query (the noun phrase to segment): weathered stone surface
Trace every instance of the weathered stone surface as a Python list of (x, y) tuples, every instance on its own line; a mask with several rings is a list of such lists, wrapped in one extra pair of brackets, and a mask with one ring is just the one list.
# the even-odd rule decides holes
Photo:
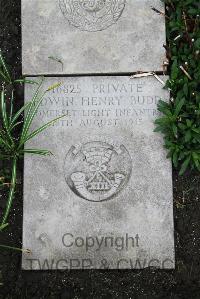
[[(161, 268), (174, 268), (174, 262), (172, 184), (171, 165), (162, 146), (162, 137), (157, 133), (153, 133), (154, 126), (153, 121), (157, 115), (156, 103), (161, 97), (168, 100), (168, 92), (162, 89), (162, 85), (154, 78), (131, 79), (125, 76), (118, 77), (46, 78), (44, 89), (61, 80), (62, 86), (46, 95), (34, 123), (32, 130), (55, 117), (66, 114), (67, 116), (29, 143), (28, 147), (50, 149), (54, 155), (49, 157), (31, 156), (25, 156), (24, 183), (24, 206), (23, 247), (31, 249), (32, 255), (23, 255), (23, 269), (72, 268), (103, 268), (107, 265), (111, 268), (142, 268), (155, 265)], [(26, 100), (31, 98), (33, 86), (26, 86)]]
[(165, 43), (165, 21), (162, 15), (155, 13), (150, 7), (154, 7), (161, 11), (164, 11), (164, 4), (159, 0), (72, 0), (22, 0), (22, 41), (23, 63), (23, 74), (31, 75), (46, 74), (66, 74), (99, 73), (120, 73), (142, 71), (162, 71), (162, 66), (165, 59), (165, 51), (163, 47)]

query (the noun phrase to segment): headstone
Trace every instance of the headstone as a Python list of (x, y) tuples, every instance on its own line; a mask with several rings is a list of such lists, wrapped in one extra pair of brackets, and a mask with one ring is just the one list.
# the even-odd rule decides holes
[(30, 75), (48, 74), (52, 75), (59, 74), (89, 74), (128, 73), (140, 71), (162, 71), (165, 58), (165, 51), (162, 45), (166, 43), (165, 36), (165, 18), (151, 9), (154, 7), (159, 11), (164, 12), (164, 4), (159, 0), (50, 0), (22, 0), (22, 40), (23, 74)]
[[(173, 210), (171, 164), (166, 158), (166, 153), (163, 147), (163, 140), (160, 134), (154, 132), (154, 119), (158, 116), (157, 103), (160, 98), (168, 100), (169, 96), (168, 91), (163, 89), (159, 81), (152, 77), (148, 78), (132, 79), (126, 76), (102, 76), (88, 77), (46, 78), (44, 88), (61, 81), (62, 85), (58, 88), (46, 94), (37, 115), (32, 129), (35, 129), (51, 119), (62, 115), (66, 115), (53, 126), (42, 133), (28, 144), (28, 148), (42, 148), (51, 150), (54, 155), (47, 157), (26, 155), (25, 159), (24, 180), (24, 208), (23, 247), (31, 249), (32, 255), (23, 254), (22, 268), (26, 270), (57, 269), (86, 269), (90, 268), (101, 269), (137, 269), (152, 266), (167, 269), (174, 268)], [(26, 100), (30, 99), (33, 92), (33, 87), (26, 85)]]

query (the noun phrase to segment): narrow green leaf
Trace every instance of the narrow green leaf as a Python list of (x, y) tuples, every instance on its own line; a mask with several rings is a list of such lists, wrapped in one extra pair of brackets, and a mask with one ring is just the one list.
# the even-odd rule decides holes
[(198, 171), (199, 169), (200, 171), (200, 154), (199, 154), (196, 152), (192, 152), (192, 157), (195, 165)]
[(154, 132), (162, 132), (162, 130), (163, 130), (161, 126), (157, 126), (154, 130)]
[(180, 161), (183, 160), (186, 155), (185, 152), (183, 152), (183, 151), (179, 153), (179, 158), (178, 158)]
[(12, 90), (11, 98), (10, 105), (10, 110), (9, 123), (11, 122), (12, 117), (13, 113), (13, 109), (14, 95), (14, 90)]
[[(29, 115), (25, 117), (26, 125), (24, 131), (22, 133), (20, 140), (20, 144), (25, 142), (23, 141), (27, 139), (27, 136), (33, 120), (36, 114), (46, 92), (44, 92), (40, 98), (36, 101), (35, 100), (35, 105), (31, 107), (33, 107), (33, 108)], [(27, 122), (26, 120), (27, 118)]]
[(186, 127), (183, 123), (179, 123), (178, 126), (183, 132), (186, 128)]
[(11, 121), (10, 126), (12, 128), (16, 121), (25, 110), (30, 106), (31, 102), (26, 103), (20, 110), (19, 108), (19, 110), (13, 117)]
[(169, 124), (169, 118), (167, 117), (162, 117), (160, 118), (159, 118), (155, 120), (155, 124), (162, 126), (165, 125)]
[(26, 149), (20, 152), (22, 153), (33, 154), (42, 155), (46, 156), (47, 155), (53, 155), (49, 150), (39, 149)]
[(57, 88), (61, 85), (61, 81), (60, 83), (52, 84), (54, 85), (49, 86), (47, 90), (46, 89), (47, 92)]
[(31, 103), (25, 116), (24, 122), (23, 126), (20, 140), (24, 139), (24, 137), (26, 134), (28, 130), (27, 128), (29, 127), (29, 123), (35, 103), (38, 97), (41, 86), (43, 82), (43, 77), (42, 79), (38, 85), (38, 86), (30, 103)]
[(28, 249), (23, 249), (16, 247), (4, 245), (0, 244), (0, 248), (2, 248), (6, 250), (11, 250), (23, 252), (27, 254), (30, 254), (32, 252)]
[(183, 87), (183, 91), (186, 97), (188, 96), (188, 83), (185, 83)]
[(190, 128), (191, 127), (193, 122), (191, 120), (187, 119), (186, 118), (186, 123), (188, 128)]
[(200, 171), (200, 164), (198, 160), (194, 160), (194, 163), (198, 171)]
[(7, 114), (5, 102), (5, 94), (3, 89), (1, 92), (1, 111), (3, 123), (4, 128), (7, 130), (8, 130), (9, 126), (7, 116)]
[(0, 143), (2, 144), (10, 150), (11, 148), (10, 144), (6, 141), (8, 140), (6, 140), (1, 137), (0, 138)]
[(180, 176), (184, 174), (184, 173), (188, 167), (191, 159), (191, 156), (189, 156), (183, 163), (180, 170), (179, 174)]
[(194, 161), (196, 160), (196, 161), (200, 160), (200, 156), (195, 152), (192, 152), (192, 156)]
[(39, 85), (39, 83), (38, 82), (33, 80), (29, 80), (25, 78), (23, 79), (18, 79), (14, 81), (14, 83), (27, 84), (25, 83), (29, 84), (33, 84), (34, 86), (34, 84)]
[(172, 65), (171, 70), (171, 79), (174, 80), (177, 78), (179, 71), (178, 64), (177, 63), (177, 59), (175, 59)]
[(2, 55), (1, 50), (0, 51), (0, 63), (2, 66), (7, 78), (8, 78), (9, 82), (11, 83), (12, 82), (11, 77), (5, 62)]
[(9, 196), (6, 204), (6, 208), (3, 216), (3, 220), (2, 221), (1, 226), (5, 224), (7, 221), (7, 219), (9, 215), (13, 200), (14, 196), (15, 187), (16, 183), (16, 175), (17, 163), (17, 159), (15, 156), (13, 160), (12, 170), (11, 187), (10, 186)]
[(199, 134), (193, 133), (195, 139), (199, 144), (200, 142), (200, 134), (198, 133)]
[(196, 128), (194, 128), (193, 126), (192, 131), (198, 134), (200, 134), (200, 129)]
[(166, 158), (168, 158), (166, 159), (172, 158), (173, 154), (173, 151), (171, 149), (167, 154)]
[(23, 121), (18, 121), (20, 122), (16, 122), (15, 125), (14, 123), (12, 127), (10, 127), (10, 131), (12, 131), (14, 128), (23, 123)]
[(172, 124), (172, 129), (175, 137), (177, 137), (177, 131), (178, 133), (177, 126), (174, 124)]
[(1, 111), (3, 123), (3, 126), (5, 129), (9, 139), (10, 139), (12, 145), (14, 145), (14, 142), (10, 133), (8, 120), (6, 108), (5, 101), (5, 94), (3, 89), (1, 92)]
[(9, 80), (6, 76), (2, 71), (0, 71), (0, 75), (3, 79), (5, 82), (9, 83)]
[(9, 223), (5, 223), (4, 225), (0, 225), (0, 231), (3, 231), (7, 226), (8, 228)]
[(177, 168), (178, 164), (178, 155), (176, 150), (173, 154), (173, 156), (172, 160), (175, 167)]
[[(23, 140), (22, 141), (24, 145), (26, 142), (34, 137), (43, 131), (47, 128), (49, 127), (55, 123), (60, 119), (68, 115), (64, 115), (59, 117), (58, 117), (50, 121), (39, 128), (31, 133)], [(22, 144), (19, 145), (22, 146)]]
[(186, 142), (190, 141), (192, 137), (191, 132), (189, 129), (187, 132), (186, 130), (185, 137), (185, 142)]
[(177, 104), (175, 108), (175, 110), (174, 115), (177, 116), (178, 116), (181, 111), (182, 108), (185, 102), (185, 100), (183, 97)]
[(63, 70), (63, 64), (62, 60), (57, 57), (51, 56), (48, 57), (48, 58), (61, 64)]

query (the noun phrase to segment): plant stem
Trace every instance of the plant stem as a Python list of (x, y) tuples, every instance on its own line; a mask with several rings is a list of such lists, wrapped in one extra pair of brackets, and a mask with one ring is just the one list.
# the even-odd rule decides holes
[(24, 249), (16, 247), (9, 246), (5, 245), (1, 245), (0, 243), (0, 248), (4, 249), (8, 249), (16, 251), (18, 251), (29, 254), (32, 252), (28, 249)]
[(3, 216), (3, 219), (1, 225), (2, 226), (6, 223), (8, 216), (9, 215), (13, 200), (14, 196), (14, 194), (16, 183), (16, 174), (17, 162), (17, 158), (15, 155), (13, 159), (12, 170), (11, 186), (10, 188), (9, 195), (7, 203), (5, 212)]

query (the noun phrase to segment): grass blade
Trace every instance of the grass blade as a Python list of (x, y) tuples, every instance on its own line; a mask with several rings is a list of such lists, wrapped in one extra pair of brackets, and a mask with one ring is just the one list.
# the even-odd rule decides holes
[(14, 196), (14, 194), (16, 183), (16, 177), (17, 161), (17, 157), (15, 157), (13, 158), (12, 173), (11, 186), (10, 188), (8, 200), (6, 206), (6, 210), (5, 210), (1, 224), (0, 228), (1, 227), (6, 224), (7, 220), (7, 219), (9, 215), (13, 200)]
[(12, 90), (11, 98), (10, 105), (10, 110), (9, 123), (10, 123), (12, 118), (13, 112), (13, 108), (14, 94), (14, 90)]
[(29, 254), (32, 252), (28, 249), (23, 249), (16, 247), (9, 246), (0, 244), (0, 248), (8, 250), (8, 249), (11, 250), (18, 251)]
[(7, 115), (6, 107), (5, 102), (5, 95), (4, 90), (2, 90), (1, 95), (1, 113), (2, 117), (3, 125), (5, 129), (9, 139), (10, 139), (12, 146), (14, 145), (14, 142), (10, 133), (8, 120)]
[(37, 98), (42, 84), (44, 79), (42, 78), (41, 82), (39, 83), (35, 93), (30, 103), (31, 103), (28, 110), (24, 120), (24, 122), (21, 135), (21, 139), (23, 139), (24, 133), (26, 129), (28, 120), (34, 105)]
[(23, 79), (18, 79), (14, 81), (14, 83), (18, 83), (23, 84), (27, 83), (28, 84), (34, 84), (39, 85), (39, 83), (38, 82), (33, 80), (29, 80), (25, 78)]
[(20, 152), (22, 153), (33, 154), (46, 156), (48, 155), (52, 155), (52, 154), (49, 150), (39, 149), (26, 149)]
[(188, 167), (191, 160), (191, 154), (183, 163), (180, 170), (179, 175), (182, 176), (185, 172)]
[(38, 100), (34, 102), (35, 104), (36, 105), (32, 105), (32, 102), (30, 106), (32, 107), (32, 108), (28, 116), (25, 117), (25, 121), (26, 125), (25, 124), (24, 129), (21, 135), (20, 142), (20, 143), (24, 143), (24, 140), (26, 140), (27, 136), (29, 130), (35, 115), (36, 115), (36, 114), (41, 103), (46, 92), (46, 90)]
[(25, 104), (13, 117), (10, 124), (10, 128), (12, 128), (16, 121), (24, 111), (24, 110), (28, 108), (31, 103), (32, 102), (29, 102)]
[(5, 82), (9, 83), (9, 80), (6, 76), (2, 71), (0, 71), (0, 75), (3, 79)]
[(2, 55), (1, 50), (0, 51), (0, 64), (2, 65), (3, 69), (4, 73), (5, 71), (6, 76), (9, 81), (9, 83), (12, 83), (11, 77), (5, 62)]
[[(67, 115), (63, 115), (63, 116), (58, 117), (50, 121), (39, 128), (31, 133), (23, 140), (23, 144), (27, 142), (27, 141), (31, 139), (43, 131), (47, 128), (52, 125), (60, 119), (66, 116)], [(20, 147), (22, 145), (21, 143)]]
[(0, 232), (3, 231), (7, 226), (8, 228), (9, 223), (7, 223), (5, 224), (0, 226)]
[(1, 136), (0, 138), (0, 144), (2, 144), (10, 150), (11, 148), (10, 144), (6, 142), (8, 141), (4, 140)]
[(48, 87), (47, 91), (46, 89), (47, 92), (55, 89), (59, 87), (60, 85), (61, 87), (61, 82), (57, 83), (56, 83)]
[(14, 123), (12, 127), (10, 127), (10, 131), (11, 131), (17, 126), (23, 123), (23, 121), (18, 121), (20, 122), (16, 122), (15, 125)]
[[(37, 101), (35, 101), (35, 105), (34, 105), (32, 110), (27, 117), (29, 119), (26, 122), (26, 126), (20, 140), (20, 143), (24, 144), (27, 140), (35, 136), (36, 134), (33, 136), (27, 139), (27, 135), (33, 120), (43, 99), (45, 94), (50, 91), (60, 86), (61, 84), (62, 83), (58, 83), (51, 85), (47, 90), (43, 92), (43, 93)], [(60, 118), (64, 116), (61, 116), (50, 122), (39, 129), (37, 129), (42, 131), (52, 124), (53, 122), (58, 120)], [(38, 132), (39, 134), (39, 131)]]
[(61, 84), (62, 83), (57, 83), (52, 85), (46, 90), (45, 90), (39, 98), (37, 101), (37, 99), (39, 92), (40, 87), (43, 81), (42, 79), (42, 81), (38, 88), (36, 92), (36, 98), (35, 95), (32, 101), (32, 103), (30, 106), (29, 112), (28, 112), (24, 121), (24, 125), (20, 140), (20, 145), (24, 144), (26, 139), (27, 139), (27, 135), (33, 120), (43, 99), (44, 95), (48, 92), (60, 86)]
[(7, 130), (8, 130), (9, 126), (7, 116), (7, 114), (5, 102), (5, 94), (3, 89), (1, 92), (1, 111), (3, 123), (4, 128)]

